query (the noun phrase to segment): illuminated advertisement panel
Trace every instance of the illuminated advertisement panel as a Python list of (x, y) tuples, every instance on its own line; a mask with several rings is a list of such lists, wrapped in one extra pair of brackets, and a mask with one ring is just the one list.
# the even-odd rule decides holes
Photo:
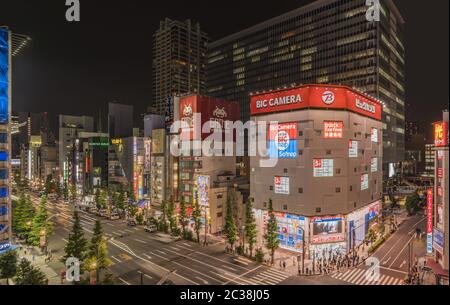
[(316, 177), (331, 177), (333, 176), (334, 168), (334, 160), (332, 159), (314, 159), (313, 162), (313, 176)]
[(152, 137), (151, 146), (152, 148), (151, 153), (156, 154), (160, 154), (164, 153), (165, 141), (165, 137), (166, 133), (165, 129), (155, 129), (153, 130), (152, 131)]
[(289, 214), (276, 212), (275, 215), (277, 222), (277, 228), (278, 238), (280, 242), (279, 246), (282, 248), (301, 253), (303, 252), (303, 240), (305, 229), (305, 217)]
[(374, 143), (378, 143), (378, 129), (374, 128), (371, 128), (371, 141)]
[(427, 253), (431, 254), (433, 249), (433, 193), (432, 189), (429, 189), (427, 193), (427, 225), (426, 229), (427, 237)]
[(361, 177), (361, 190), (365, 190), (369, 188), (369, 175), (367, 174), (362, 174)]
[(343, 241), (346, 239), (343, 233), (343, 217), (326, 216), (324, 217), (314, 217), (311, 219), (312, 225), (312, 230), (311, 243), (331, 243)]
[(279, 124), (271, 124), (269, 127), (269, 148), (268, 150), (270, 158), (281, 158), (285, 159), (297, 157), (297, 142), (296, 138), (297, 134), (297, 123), (281, 123)]
[(446, 122), (438, 122), (434, 123), (434, 143), (436, 147), (439, 147), (448, 146), (448, 123)]
[(327, 139), (341, 139), (343, 136), (343, 122), (341, 121), (324, 121), (324, 138)]
[(274, 176), (274, 192), (277, 194), (284, 194), (289, 195), (289, 177)]
[(349, 157), (352, 158), (358, 157), (358, 141), (353, 140), (349, 140)]
[(9, 97), (8, 93), (9, 87), (9, 31), (2, 29), (0, 29), (0, 124), (4, 124), (8, 123), (9, 119)]
[(444, 233), (440, 230), (436, 228), (434, 228), (433, 231), (433, 248), (437, 251), (441, 253), (441, 254), (444, 253)]
[(209, 205), (209, 197), (210, 177), (208, 176), (200, 176), (200, 174), (197, 178), (197, 191), (199, 203), (201, 207), (208, 207)]
[(373, 157), (372, 159), (371, 157), (371, 172), (376, 172), (378, 169), (378, 159), (377, 157)]
[(292, 89), (280, 90), (262, 94), (254, 95), (250, 97), (250, 105), (251, 115), (297, 110), (306, 108), (345, 109), (379, 120), (381, 120), (382, 107), (379, 103), (353, 91), (345, 87), (333, 86), (309, 85)]

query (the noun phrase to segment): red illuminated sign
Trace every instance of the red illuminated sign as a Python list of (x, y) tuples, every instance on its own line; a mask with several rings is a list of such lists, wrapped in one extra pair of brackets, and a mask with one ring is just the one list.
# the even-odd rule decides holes
[(251, 115), (297, 110), (307, 108), (346, 109), (381, 121), (382, 107), (380, 103), (354, 91), (349, 88), (341, 86), (326, 86), (314, 85), (312, 86), (305, 86), (292, 89), (289, 89), (251, 96), (250, 101)]
[(279, 124), (273, 124), (269, 126), (269, 140), (275, 140), (280, 137), (280, 134), (285, 134), (287, 138), (287, 141), (296, 139), (297, 135), (297, 123), (281, 123)]
[(430, 188), (427, 193), (427, 233), (432, 233), (433, 231), (433, 192)]
[(343, 122), (341, 121), (324, 121), (324, 138), (329, 139), (339, 139), (343, 137)]
[(446, 122), (436, 122), (438, 123), (434, 123), (434, 142), (436, 147), (448, 146), (448, 123)]

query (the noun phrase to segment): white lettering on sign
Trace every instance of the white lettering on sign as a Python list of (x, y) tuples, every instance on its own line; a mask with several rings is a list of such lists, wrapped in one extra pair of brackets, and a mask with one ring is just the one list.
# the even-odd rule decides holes
[(356, 107), (362, 109), (362, 110), (370, 112), (375, 114), (376, 112), (376, 107), (374, 105), (367, 103), (369, 102), (363, 101), (362, 101), (357, 98), (355, 103)]
[(298, 95), (292, 95), (279, 97), (271, 99), (265, 100), (260, 100), (256, 101), (256, 108), (259, 109), (268, 107), (272, 107), (285, 105), (292, 104), (301, 103), (302, 99), (300, 94), (296, 94)]

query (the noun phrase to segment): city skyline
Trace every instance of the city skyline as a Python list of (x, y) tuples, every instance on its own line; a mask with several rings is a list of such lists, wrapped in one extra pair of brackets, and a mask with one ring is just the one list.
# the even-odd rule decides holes
[[(104, 114), (109, 102), (115, 101), (135, 106), (135, 117), (145, 112), (152, 102), (152, 35), (157, 29), (160, 21), (167, 17), (179, 20), (191, 19), (198, 22), (212, 42), (313, 1), (306, 0), (298, 2), (283, 1), (258, 7), (258, 14), (254, 13), (254, 2), (246, 2), (236, 13), (233, 8), (238, 3), (215, 4), (214, 8), (202, 1), (187, 5), (180, 2), (174, 10), (169, 3), (156, 8), (149, 4), (139, 4), (133, 1), (125, 3), (114, 1), (81, 2), (81, 22), (69, 24), (64, 17), (66, 6), (52, 1), (39, 5), (25, 1), (6, 2), (6, 10), (0, 11), (0, 19), (14, 31), (28, 35), (32, 38), (31, 47), (23, 51), (20, 61), (14, 62), (13, 89), (14, 98), (13, 111), (49, 112), (51, 126), (56, 126), (57, 114), (86, 114), (97, 117), (99, 109), (90, 106), (94, 103), (101, 107)], [(433, 6), (427, 6), (402, 0), (396, 0), (396, 4), (405, 20), (406, 72), (406, 119), (420, 121), (425, 128), (440, 118), (426, 109), (432, 104), (437, 109), (445, 109), (448, 102), (448, 91), (433, 89), (445, 86), (448, 81), (448, 41), (441, 42), (437, 35), (426, 35), (438, 26), (448, 32), (448, 19), (442, 17), (448, 10), (448, 1), (434, 1)], [(210, 18), (218, 10), (225, 16), (233, 15), (233, 23), (216, 22), (216, 18)], [(128, 47), (120, 48), (114, 47), (122, 38)], [(30, 89), (24, 91), (19, 89), (23, 86)], [(424, 77), (432, 73), (435, 77)], [(22, 12), (19, 16), (12, 12)]]

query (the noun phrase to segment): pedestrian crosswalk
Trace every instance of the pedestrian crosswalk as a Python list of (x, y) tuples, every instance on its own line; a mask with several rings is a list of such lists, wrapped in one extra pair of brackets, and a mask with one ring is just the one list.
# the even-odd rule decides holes
[(255, 275), (250, 278), (252, 282), (253, 282), (257, 285), (275, 285), (280, 283), (290, 277), (290, 275), (273, 269), (268, 269)]
[(357, 268), (353, 268), (348, 270), (344, 272), (339, 272), (330, 276), (336, 279), (357, 285), (403, 285), (403, 280), (387, 275), (381, 274), (377, 277), (373, 275), (368, 271), (364, 269)]

